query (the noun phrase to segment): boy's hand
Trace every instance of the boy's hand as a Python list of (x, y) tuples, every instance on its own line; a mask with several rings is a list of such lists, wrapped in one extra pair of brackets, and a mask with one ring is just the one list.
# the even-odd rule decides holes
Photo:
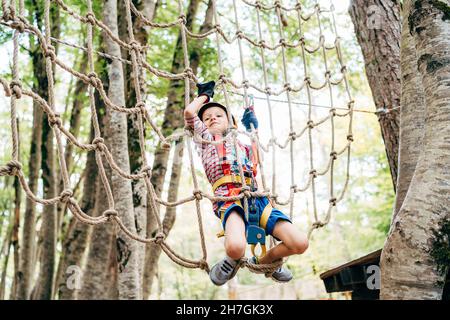
[(214, 91), (215, 83), (214, 81), (210, 81), (205, 83), (200, 83), (196, 84), (196, 85), (198, 89), (198, 96), (204, 95), (204, 96), (208, 97), (207, 101), (205, 102), (209, 102), (212, 97), (214, 96)]
[(241, 122), (245, 127), (247, 131), (251, 131), (251, 124), (253, 124), (254, 128), (257, 129), (258, 127), (258, 121), (254, 112), (254, 111), (253, 107), (249, 107), (245, 109)]

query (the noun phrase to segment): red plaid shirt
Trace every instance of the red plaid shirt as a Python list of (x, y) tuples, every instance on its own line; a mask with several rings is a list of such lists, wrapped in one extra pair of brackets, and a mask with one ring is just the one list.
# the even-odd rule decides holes
[[(239, 175), (239, 169), (237, 159), (233, 145), (231, 141), (225, 141), (221, 144), (217, 145), (195, 141), (196, 150), (202, 160), (202, 163), (207, 177), (212, 186), (220, 178), (227, 175)], [(247, 145), (237, 140), (239, 154), (245, 177), (253, 177), (253, 186), (257, 189), (257, 183), (255, 178), (257, 173), (257, 169), (256, 144)], [(185, 119), (186, 125), (192, 128), (195, 134), (206, 140), (211, 141), (223, 139), (223, 135), (212, 135), (205, 124), (195, 115), (194, 117)], [(217, 196), (230, 196), (230, 192), (238, 186), (232, 183), (227, 183), (217, 188), (214, 193)], [(215, 212), (217, 208), (217, 203), (214, 203), (213, 205)]]

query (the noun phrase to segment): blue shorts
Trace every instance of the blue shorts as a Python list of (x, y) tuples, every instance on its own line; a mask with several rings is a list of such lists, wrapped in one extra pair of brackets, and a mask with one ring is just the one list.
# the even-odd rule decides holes
[[(291, 221), (284, 213), (277, 209), (272, 207), (271, 203), (267, 197), (256, 197), (249, 199), (249, 204), (253, 198), (255, 200), (256, 212), (258, 215), (259, 221), (259, 225), (266, 231), (266, 235), (272, 235), (275, 225), (278, 220), (284, 220), (292, 223)], [(247, 201), (244, 198), (240, 200), (225, 202), (221, 201), (217, 203), (218, 208), (216, 214), (221, 220), (223, 228), (225, 231), (226, 222), (229, 216), (232, 211), (236, 211), (242, 217), (245, 224), (246, 231), (249, 224), (245, 217), (245, 214), (243, 201)]]

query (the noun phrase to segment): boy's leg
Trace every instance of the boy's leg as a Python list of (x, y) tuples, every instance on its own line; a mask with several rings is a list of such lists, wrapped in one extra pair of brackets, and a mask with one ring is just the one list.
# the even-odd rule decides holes
[(226, 222), (225, 229), (225, 247), (226, 253), (231, 259), (238, 260), (245, 255), (246, 243), (245, 228), (245, 224), (243, 219), (241, 215), (236, 211), (232, 211), (229, 215)]
[(260, 259), (259, 264), (267, 264), (284, 257), (289, 256), (295, 254), (301, 254), (305, 252), (308, 247), (308, 240), (306, 235), (302, 233), (291, 223), (287, 221), (283, 220), (278, 220), (275, 225), (273, 232), (273, 236), (283, 241), (268, 251), (264, 257)]
[(245, 232), (245, 224), (243, 219), (237, 211), (232, 211), (227, 218), (225, 228), (225, 248), (227, 256), (212, 267), (210, 273), (210, 278), (215, 285), (223, 285), (235, 275), (237, 271), (238, 260), (245, 254), (246, 243)]

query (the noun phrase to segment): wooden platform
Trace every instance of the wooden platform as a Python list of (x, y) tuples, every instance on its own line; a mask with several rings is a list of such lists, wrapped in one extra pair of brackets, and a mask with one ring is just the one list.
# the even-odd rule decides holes
[[(324, 283), (327, 293), (338, 292), (352, 292), (352, 300), (375, 300), (379, 299), (379, 289), (369, 289), (367, 284), (368, 280), (372, 283), (368, 278), (373, 276), (373, 271), (368, 273), (368, 268), (371, 266), (379, 266), (380, 259), (382, 248), (369, 254), (329, 270), (321, 274), (320, 277)], [(443, 300), (450, 300), (450, 277), (448, 273), (444, 289)]]

